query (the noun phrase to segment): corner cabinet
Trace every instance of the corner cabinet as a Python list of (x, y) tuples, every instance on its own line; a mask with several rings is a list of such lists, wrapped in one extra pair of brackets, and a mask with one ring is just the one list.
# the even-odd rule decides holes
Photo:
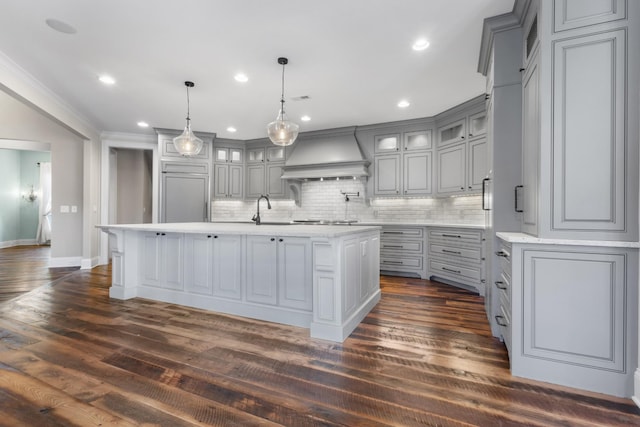
[(432, 177), (433, 171), (431, 130), (407, 132), (389, 135), (382, 135), (374, 137), (374, 168), (375, 172), (374, 196), (401, 196), (430, 195), (432, 191)]
[(486, 136), (487, 118), (485, 111), (481, 111), (467, 116), (439, 129), (440, 138), (436, 155), (437, 181), (437, 194), (474, 193), (481, 191), (483, 179), (488, 175), (488, 148)]

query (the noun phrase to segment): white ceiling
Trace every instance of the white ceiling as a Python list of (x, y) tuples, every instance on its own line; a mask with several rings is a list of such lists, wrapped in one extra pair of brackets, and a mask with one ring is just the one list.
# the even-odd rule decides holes
[[(274, 119), (278, 111), (282, 70), (276, 59), (281, 55), (289, 58), (285, 76), (285, 109), (290, 119), (300, 124), (302, 131), (394, 121), (434, 115), (484, 92), (484, 78), (476, 71), (483, 18), (511, 12), (514, 0), (85, 0), (2, 0), (0, 11), (0, 51), (50, 89), (100, 131), (153, 133), (153, 129), (142, 130), (135, 124), (142, 119), (154, 127), (182, 129), (186, 115), (186, 79), (196, 83), (190, 91), (192, 127), (197, 131), (216, 132), (219, 137), (238, 139), (266, 137), (266, 124)], [(44, 23), (49, 17), (63, 21), (78, 29), (73, 35), (56, 32)], [(417, 37), (426, 37), (432, 45), (422, 52), (412, 51), (411, 45)], [(99, 74), (111, 74), (118, 82), (109, 88), (98, 81)], [(232, 78), (238, 71), (249, 75), (249, 81), (241, 85)], [(412, 103), (404, 110), (395, 105), (404, 98)], [(238, 128), (236, 134), (225, 131), (228, 125)], [(310, 122), (300, 122), (301, 115), (310, 115)], [(290, 100), (305, 95), (311, 99), (303, 101)]]

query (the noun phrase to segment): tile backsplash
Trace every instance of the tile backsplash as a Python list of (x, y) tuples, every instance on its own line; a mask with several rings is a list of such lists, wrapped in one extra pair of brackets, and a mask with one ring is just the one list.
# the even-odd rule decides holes
[[(260, 212), (263, 221), (299, 219), (327, 219), (332, 220), (355, 219), (362, 221), (405, 222), (440, 222), (470, 224), (483, 224), (485, 216), (481, 208), (481, 195), (433, 198), (374, 198), (367, 201), (366, 182), (361, 179), (349, 179), (337, 181), (332, 179), (323, 181), (304, 181), (301, 186), (301, 206), (297, 206), (292, 200), (272, 200), (272, 210), (267, 210), (266, 203), (261, 201)], [(212, 220), (250, 220), (256, 210), (256, 201), (236, 201), (221, 200), (212, 202)], [(347, 202), (342, 192), (360, 194), (351, 196)]]

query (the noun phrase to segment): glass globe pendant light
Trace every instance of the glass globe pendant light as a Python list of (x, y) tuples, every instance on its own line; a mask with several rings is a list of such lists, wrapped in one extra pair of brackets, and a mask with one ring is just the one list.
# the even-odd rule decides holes
[(275, 121), (269, 123), (267, 127), (269, 139), (276, 145), (283, 146), (288, 146), (294, 143), (298, 135), (299, 127), (296, 123), (289, 121), (286, 116), (284, 109), (284, 70), (285, 66), (288, 62), (288, 59), (284, 57), (279, 57), (277, 63), (282, 65), (282, 82), (281, 107)]
[(185, 85), (187, 88), (187, 113), (185, 129), (181, 135), (173, 139), (173, 143), (177, 151), (182, 155), (187, 157), (194, 156), (200, 153), (203, 145), (203, 141), (194, 135), (191, 129), (189, 113), (189, 88), (194, 87), (194, 83), (189, 81), (185, 81)]

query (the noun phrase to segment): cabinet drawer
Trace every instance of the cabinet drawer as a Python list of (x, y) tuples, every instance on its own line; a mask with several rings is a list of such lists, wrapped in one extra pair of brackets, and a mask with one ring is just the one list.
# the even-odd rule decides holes
[(501, 304), (499, 313), (496, 317), (496, 321), (498, 322), (501, 333), (506, 347), (510, 355), (511, 352), (511, 320), (510, 313), (508, 308)]
[(429, 246), (429, 251), (432, 255), (439, 256), (447, 256), (453, 258), (459, 259), (465, 261), (481, 261), (482, 256), (480, 248), (466, 248), (451, 246), (442, 245), (431, 243)]
[(433, 229), (429, 231), (429, 237), (434, 239), (456, 241), (463, 242), (467, 242), (480, 243), (482, 240), (482, 233), (479, 231), (464, 231), (453, 229), (449, 230), (437, 229)]
[(411, 228), (389, 227), (383, 227), (381, 234), (381, 239), (384, 243), (384, 241), (389, 238), (396, 238), (394, 239), (403, 238), (421, 238), (424, 236), (422, 227)]
[(510, 245), (506, 245), (502, 244), (496, 254), (502, 272), (511, 277), (511, 249)]
[(452, 278), (457, 281), (466, 282), (470, 280), (474, 283), (479, 283), (481, 280), (481, 269), (467, 266), (462, 266), (451, 264), (438, 260), (430, 260), (430, 274), (433, 275)]
[(380, 246), (381, 250), (409, 252), (423, 254), (423, 241), (412, 241), (389, 240), (386, 239), (381, 242)]
[(387, 270), (404, 269), (408, 268), (413, 269), (422, 269), (423, 262), (422, 261), (422, 257), (407, 257), (399, 258), (391, 257), (383, 253), (382, 252), (380, 259), (380, 270)]
[(498, 281), (494, 282), (494, 286), (499, 293), (500, 297), (504, 299), (507, 304), (510, 304), (511, 298), (511, 288), (510, 277), (503, 271)]

